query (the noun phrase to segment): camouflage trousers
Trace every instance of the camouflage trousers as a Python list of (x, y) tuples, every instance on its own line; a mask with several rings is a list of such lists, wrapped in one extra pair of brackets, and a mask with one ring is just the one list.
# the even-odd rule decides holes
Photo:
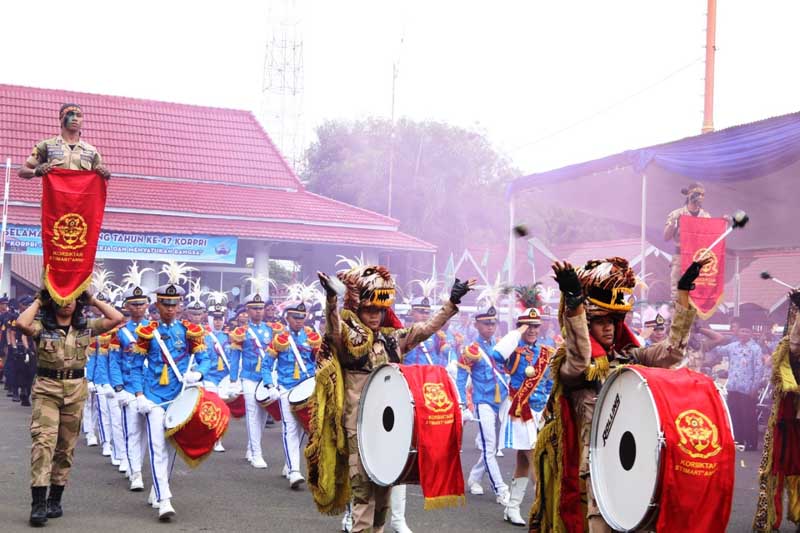
[(349, 471), (352, 499), (353, 533), (383, 533), (390, 504), (391, 487), (382, 487), (372, 482), (367, 475), (361, 462), (359, 452), (356, 432), (348, 429), (347, 433), (349, 450), (351, 450), (349, 458)]
[(32, 418), (30, 427), (32, 440), (31, 457), (31, 486), (65, 485), (73, 462), (74, 449), (80, 434), (84, 403), (88, 392), (86, 383), (84, 379), (60, 380), (37, 377), (32, 388)]

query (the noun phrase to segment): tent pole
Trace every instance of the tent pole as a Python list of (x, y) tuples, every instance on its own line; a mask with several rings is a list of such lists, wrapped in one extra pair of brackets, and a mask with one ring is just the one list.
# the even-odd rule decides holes
[[(514, 228), (515, 222), (515, 208), (514, 197), (509, 198), (509, 234), (508, 259), (508, 286), (513, 288), (514, 282), (514, 275), (515, 243), (516, 245)], [(508, 292), (507, 301), (508, 314), (507, 321), (509, 332), (513, 326), (514, 316), (513, 308), (514, 306), (514, 296), (515, 292), (513, 290)]]
[(708, 0), (707, 17), (706, 42), (705, 78), (704, 97), (704, 115), (701, 133), (708, 133), (714, 131), (713, 118), (714, 89), (715, 61), (715, 54), (716, 48), (715, 43), (716, 21), (716, 0)]
[(734, 316), (739, 318), (740, 314), (741, 288), (740, 263), (740, 257), (737, 253), (735, 264), (735, 282), (736, 292), (734, 312)]
[[(646, 229), (647, 211), (646, 207), (647, 193), (647, 178), (645, 172), (642, 175), (642, 188), (641, 211), (640, 258), (641, 256), (640, 271), (640, 277), (643, 281), (646, 276)], [(646, 287), (643, 285), (641, 289), (641, 295), (643, 300), (646, 300), (648, 296)]]

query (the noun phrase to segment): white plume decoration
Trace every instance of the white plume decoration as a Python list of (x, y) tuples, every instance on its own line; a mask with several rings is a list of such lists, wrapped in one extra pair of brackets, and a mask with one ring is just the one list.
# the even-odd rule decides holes
[(253, 292), (256, 292), (260, 294), (266, 294), (268, 285), (273, 288), (277, 288), (277, 284), (271, 279), (263, 275), (256, 276), (251, 276), (246, 278), (247, 282), (251, 283), (252, 288)]
[(168, 260), (161, 268), (160, 273), (165, 274), (168, 279), (168, 283), (178, 285), (185, 283), (189, 280), (188, 273), (198, 270), (196, 268), (189, 266), (185, 263), (178, 263), (173, 260)]
[(480, 290), (477, 297), (477, 303), (485, 302), (490, 306), (496, 306), (501, 297), (508, 292), (502, 283), (500, 274), (498, 274), (494, 283), (495, 284), (486, 284), (475, 287)]
[(415, 279), (409, 283), (418, 285), (421, 291), (421, 295), (430, 299), (433, 297), (438, 286), (438, 281), (433, 277), (426, 279)]
[(346, 266), (346, 270), (363, 267), (367, 264), (364, 257), (363, 252), (360, 255), (352, 258), (349, 258), (343, 255), (337, 255), (338, 259), (335, 265), (338, 266), (342, 264)]
[(226, 292), (222, 291), (208, 291), (208, 303), (216, 305), (225, 305), (228, 301), (228, 297)]
[(92, 275), (92, 279), (91, 286), (95, 294), (105, 294), (107, 297), (113, 289), (118, 286), (112, 282), (112, 280), (114, 273), (108, 269), (102, 268), (96, 265)]
[(127, 271), (123, 276), (122, 281), (124, 288), (141, 287), (144, 273), (149, 271), (154, 272), (152, 268), (147, 267), (142, 269), (139, 269), (137, 261), (133, 260)]
[(311, 305), (315, 303), (322, 303), (324, 300), (323, 294), (319, 288), (319, 281), (314, 281), (309, 284), (297, 282), (297, 283), (284, 285), (287, 291), (287, 301), (299, 301)]

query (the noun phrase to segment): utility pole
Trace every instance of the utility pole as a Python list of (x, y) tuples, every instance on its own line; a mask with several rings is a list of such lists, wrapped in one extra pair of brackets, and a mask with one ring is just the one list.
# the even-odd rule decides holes
[(716, 48), (715, 44), (716, 22), (716, 0), (708, 0), (706, 39), (705, 85), (704, 98), (704, 117), (701, 132), (708, 133), (714, 131), (713, 116), (714, 90), (715, 56)]
[(395, 140), (395, 107), (396, 85), (398, 74), (398, 64), (399, 60), (393, 61), (392, 70), (391, 112), (389, 157), (388, 178), (388, 185), (387, 216), (392, 217), (393, 182), (394, 164)]

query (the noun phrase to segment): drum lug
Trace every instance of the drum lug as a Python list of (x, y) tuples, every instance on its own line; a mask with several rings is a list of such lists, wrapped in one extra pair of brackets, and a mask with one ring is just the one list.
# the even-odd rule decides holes
[(666, 440), (665, 435), (663, 431), (659, 431), (657, 441), (658, 441), (657, 454), (657, 459), (659, 455), (660, 457), (660, 450), (666, 447)]

